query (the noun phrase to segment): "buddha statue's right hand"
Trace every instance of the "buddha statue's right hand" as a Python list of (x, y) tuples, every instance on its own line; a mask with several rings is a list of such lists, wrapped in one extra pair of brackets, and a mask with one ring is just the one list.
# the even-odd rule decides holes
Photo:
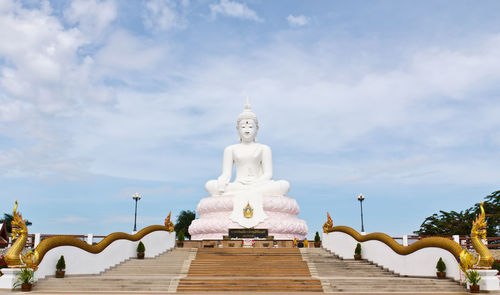
[(222, 176), (217, 179), (217, 190), (219, 193), (223, 193), (225, 190), (226, 185), (227, 183), (226, 178), (225, 180)]

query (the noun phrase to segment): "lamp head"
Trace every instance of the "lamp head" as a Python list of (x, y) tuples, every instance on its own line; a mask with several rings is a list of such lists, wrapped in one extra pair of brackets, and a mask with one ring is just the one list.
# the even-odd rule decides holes
[(133, 199), (136, 200), (140, 200), (141, 198), (141, 196), (137, 193), (136, 192), (133, 196)]
[(360, 194), (357, 199), (361, 202), (365, 199), (365, 195), (364, 197), (362, 194)]

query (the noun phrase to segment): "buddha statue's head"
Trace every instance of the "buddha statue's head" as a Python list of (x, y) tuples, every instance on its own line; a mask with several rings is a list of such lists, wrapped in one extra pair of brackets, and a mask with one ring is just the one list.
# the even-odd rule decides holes
[(251, 142), (255, 141), (258, 129), (258, 121), (257, 117), (251, 110), (251, 108), (247, 97), (247, 100), (243, 112), (238, 116), (236, 129), (237, 128), (240, 138), (240, 142)]

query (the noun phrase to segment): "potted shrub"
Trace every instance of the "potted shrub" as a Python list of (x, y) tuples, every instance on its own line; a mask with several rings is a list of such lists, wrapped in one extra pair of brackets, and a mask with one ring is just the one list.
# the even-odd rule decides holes
[(185, 239), (185, 236), (183, 230), (180, 230), (178, 234), (177, 235), (177, 247), (183, 247), (183, 243)]
[(440, 257), (436, 265), (436, 269), (437, 271), (436, 273), (438, 278), (441, 279), (445, 279), (446, 277), (446, 265), (442, 259), (441, 257)]
[(140, 259), (144, 259), (145, 253), (145, 247), (141, 240), (137, 247), (137, 258)]
[(65, 269), (66, 265), (65, 264), (65, 260), (63, 255), (62, 254), (58, 261), (56, 265), (56, 272), (55, 277), (58, 278), (64, 278), (65, 274)]
[(465, 273), (466, 279), (470, 286), (469, 286), (471, 294), (472, 293), (479, 293), (479, 287), (478, 283), (481, 279), (481, 277), (477, 271), (475, 270), (470, 270)]
[(354, 259), (357, 260), (361, 260), (361, 244), (359, 243), (357, 243), (355, 250), (355, 252)]
[(24, 291), (31, 291), (32, 285), (34, 281), (34, 274), (33, 270), (26, 268), (19, 270), (21, 271), (17, 273), (17, 280), (14, 284), (14, 287), (18, 287), (21, 286), (21, 290)]
[(318, 231), (317, 231), (315, 235), (314, 242), (314, 246), (317, 248), (321, 247), (321, 239), (319, 234)]

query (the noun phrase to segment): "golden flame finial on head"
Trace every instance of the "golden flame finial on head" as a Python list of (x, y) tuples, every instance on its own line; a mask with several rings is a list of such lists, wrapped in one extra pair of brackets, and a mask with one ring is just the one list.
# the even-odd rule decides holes
[(484, 240), (486, 240), (487, 231), (486, 229), (487, 225), (486, 220), (486, 216), (485, 211), (483, 206), (483, 202), (481, 202), (480, 207), (481, 212), (480, 213), (473, 222), (472, 230), (471, 232), (471, 236), (475, 235), (480, 237)]
[(324, 233), (328, 233), (332, 231), (333, 225), (333, 221), (328, 211), (327, 213), (327, 221), (324, 223), (323, 227), (323, 231)]
[(27, 228), (25, 222), (22, 217), (21, 213), (17, 211), (18, 207), (18, 202), (19, 201), (15, 200), (15, 205), (13, 211), (13, 217), (11, 222), (12, 234), (12, 238), (13, 240), (17, 238), (19, 236), (24, 233), (27, 233)]
[(481, 200), (480, 207), (481, 213), (478, 215), (474, 223), (472, 224), (476, 224), (480, 222), (484, 222), (485, 220), (485, 211), (483, 206), (483, 202)]
[(165, 217), (165, 226), (166, 226), (168, 231), (171, 232), (175, 231), (174, 230), (174, 225), (171, 220), (171, 211), (170, 211), (167, 217), (166, 219)]

